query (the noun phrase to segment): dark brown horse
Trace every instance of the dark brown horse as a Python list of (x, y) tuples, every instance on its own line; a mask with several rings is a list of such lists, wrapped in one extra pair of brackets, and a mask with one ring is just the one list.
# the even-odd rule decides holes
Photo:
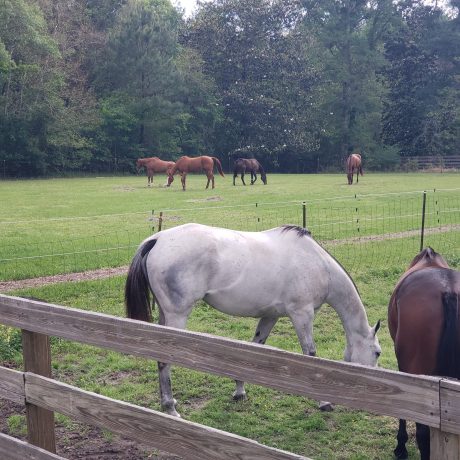
[(172, 161), (164, 161), (157, 157), (151, 157), (149, 158), (139, 158), (136, 163), (137, 170), (139, 170), (143, 167), (145, 167), (148, 180), (148, 187), (153, 183), (153, 177), (154, 173), (165, 173), (169, 176), (169, 170), (176, 164)]
[(358, 177), (360, 173), (361, 177), (363, 175), (361, 155), (356, 153), (355, 154), (351, 154), (347, 159), (346, 164), (348, 183), (349, 185), (353, 184), (353, 176), (356, 169), (357, 179), (357, 184), (358, 182)]
[[(398, 282), (390, 300), (388, 311), (389, 330), (394, 343), (399, 370), (408, 373), (460, 378), (460, 320), (459, 316), (460, 272), (449, 268), (443, 257), (429, 247), (418, 254)], [(428, 426), (416, 423), (416, 438), (422, 460), (430, 459), (430, 432)], [(406, 459), (408, 454), (405, 445), (408, 438), (405, 420), (400, 420), (397, 438), (398, 443), (394, 453), (398, 459)]]
[(181, 156), (168, 173), (168, 181), (167, 186), (170, 186), (174, 179), (174, 174), (178, 172), (181, 173), (181, 181), (184, 192), (186, 188), (186, 174), (192, 172), (202, 172), (204, 171), (208, 179), (206, 189), (209, 187), (209, 184), (212, 180), (212, 189), (214, 189), (214, 177), (213, 170), (215, 165), (218, 171), (222, 177), (225, 177), (223, 172), (221, 163), (219, 159), (215, 157), (205, 156), (201, 156), (193, 158), (186, 156)]
[(259, 172), (261, 176), (261, 179), (264, 184), (267, 184), (267, 180), (266, 175), (264, 169), (260, 163), (255, 159), (247, 159), (239, 158), (235, 161), (234, 166), (233, 185), (235, 185), (235, 180), (238, 174), (241, 173), (241, 179), (244, 185), (246, 185), (244, 179), (244, 174), (247, 172), (251, 174), (251, 185), (255, 183), (257, 179), (257, 172)]

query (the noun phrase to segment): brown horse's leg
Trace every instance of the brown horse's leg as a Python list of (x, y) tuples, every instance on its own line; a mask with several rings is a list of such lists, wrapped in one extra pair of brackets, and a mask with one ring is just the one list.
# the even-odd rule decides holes
[(406, 448), (406, 443), (408, 439), (407, 431), (406, 426), (406, 420), (400, 419), (399, 422), (399, 428), (397, 436), (397, 442), (398, 442), (397, 446), (394, 450), (394, 454), (397, 459), (408, 459), (408, 452)]
[(186, 173), (184, 173), (186, 172), (182, 173), (181, 180), (183, 191), (187, 190), (186, 189)]
[[(279, 318), (261, 318), (257, 326), (255, 334), (252, 340), (253, 342), (261, 344), (265, 344), (266, 341), (271, 331)], [(236, 384), (236, 389), (233, 395), (233, 400), (243, 400), (246, 398), (246, 394), (243, 381), (235, 380)]]
[(428, 426), (416, 422), (416, 438), (418, 447), (420, 451), (420, 460), (430, 460), (430, 430)]
[(206, 188), (207, 190), (211, 181), (212, 181), (212, 189), (214, 189), (214, 176), (212, 172), (212, 171), (207, 173), (207, 183)]
[(243, 185), (246, 185), (244, 179), (244, 172), (242, 172), (241, 175), (241, 179), (243, 183)]
[(358, 167), (356, 171), (357, 175), (357, 184), (359, 181), (359, 169)]
[(233, 176), (233, 184), (235, 187), (235, 180), (237, 176), (237, 175), (236, 171)]

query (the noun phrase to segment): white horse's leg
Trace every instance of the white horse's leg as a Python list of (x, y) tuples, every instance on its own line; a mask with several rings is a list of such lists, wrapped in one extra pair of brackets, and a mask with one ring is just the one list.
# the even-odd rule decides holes
[[(266, 340), (277, 321), (279, 319), (275, 317), (265, 317), (260, 319), (256, 329), (256, 331), (252, 341), (256, 343), (265, 344)], [(246, 394), (243, 381), (235, 380), (236, 384), (236, 389), (233, 395), (233, 400), (243, 400), (246, 398)]]
[[(173, 397), (170, 374), (171, 364), (168, 363), (158, 362), (159, 379), (160, 399), (161, 407), (163, 411), (170, 415), (180, 417), (180, 414), (176, 410), (177, 401)], [(159, 310), (159, 324), (180, 329), (185, 329), (186, 323), (188, 318), (188, 314), (179, 316), (177, 315), (165, 315), (160, 306), (158, 306)]]
[(300, 343), (303, 354), (314, 356), (316, 355), (316, 347), (313, 338), (314, 306), (310, 306), (306, 308), (289, 312), (289, 315), (294, 327)]
[[(312, 305), (310, 308), (299, 310), (301, 311), (295, 311), (290, 313), (290, 317), (296, 331), (302, 350), (303, 354), (312, 356), (316, 356), (316, 346), (314, 342), (313, 335), (314, 309)], [(319, 408), (323, 411), (331, 411), (333, 408), (331, 403), (326, 401), (319, 401)]]

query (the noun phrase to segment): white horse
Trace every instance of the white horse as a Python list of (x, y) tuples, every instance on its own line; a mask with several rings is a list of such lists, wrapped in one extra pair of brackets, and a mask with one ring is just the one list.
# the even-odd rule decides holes
[[(344, 356), (345, 360), (375, 367), (381, 350), (376, 334), (380, 322), (371, 328), (355, 284), (341, 265), (311, 237), (307, 230), (294, 226), (284, 226), (261, 232), (243, 232), (194, 224), (186, 224), (157, 233), (142, 242), (133, 259), (128, 274), (125, 289), (127, 317), (151, 322), (149, 287), (159, 306), (159, 324), (184, 329), (195, 302), (202, 299), (219, 311), (236, 316), (260, 318), (253, 341), (263, 344), (280, 316), (288, 316), (292, 322), (304, 354), (315, 355), (316, 349), (313, 337), (313, 323), (315, 311), (324, 303), (330, 304), (337, 312), (345, 330), (347, 342)], [(172, 393), (170, 377), (170, 364), (158, 362), (161, 408), (171, 415), (178, 415)], [(245, 399), (244, 383), (237, 380), (234, 399)]]

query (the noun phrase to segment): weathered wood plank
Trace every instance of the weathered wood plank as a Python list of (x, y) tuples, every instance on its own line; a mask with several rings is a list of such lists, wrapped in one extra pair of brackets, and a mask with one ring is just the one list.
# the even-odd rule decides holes
[(0, 433), (0, 458), (3, 460), (55, 460), (64, 459), (64, 457), (59, 456), (15, 438), (9, 436), (2, 433)]
[(325, 400), (364, 410), (411, 420), (436, 427), (440, 427), (439, 398), (439, 378), (417, 376), (316, 358), (288, 352), (265, 346), (203, 334), (190, 332), (102, 314), (56, 306), (36, 301), (7, 296), (0, 296), (0, 317), (3, 324), (24, 328), (130, 354), (147, 357), (233, 378), (320, 400)]
[(24, 379), (23, 372), (18, 371), (6, 368), (0, 366), (0, 397), (21, 404), (25, 404)]
[(442, 379), (440, 383), (440, 394), (441, 416), (441, 431), (460, 434), (460, 382), (458, 381)]
[(443, 432), (435, 428), (430, 428), (430, 458), (436, 460), (460, 460), (460, 435)]
[(203, 460), (231, 460), (237, 459), (266, 460), (298, 460), (306, 458), (262, 445), (252, 440), (218, 430), (127, 403), (118, 401), (79, 389), (66, 384), (32, 374), (26, 373), (25, 376), (27, 401), (48, 409), (57, 411), (82, 422), (105, 428), (115, 433), (132, 438), (150, 446), (190, 459)]
[[(51, 377), (51, 357), (49, 336), (22, 329), (22, 337), (24, 364), (24, 370), (48, 377)], [(37, 406), (26, 401), (26, 415), (28, 431), (28, 440), (31, 444), (55, 453), (56, 451), (54, 424), (54, 414), (53, 412)]]

